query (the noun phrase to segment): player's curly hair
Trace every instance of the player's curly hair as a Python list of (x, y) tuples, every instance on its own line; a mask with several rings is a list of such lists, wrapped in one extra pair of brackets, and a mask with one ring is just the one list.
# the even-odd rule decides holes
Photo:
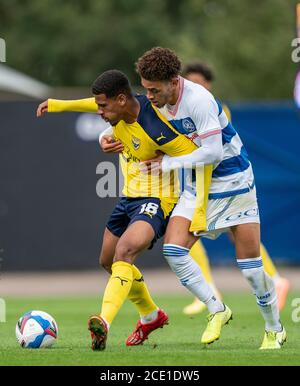
[(139, 75), (143, 78), (150, 81), (169, 81), (180, 74), (181, 68), (181, 63), (177, 55), (171, 49), (159, 47), (155, 47), (150, 50), (146, 52), (140, 57), (136, 63), (136, 70)]
[(130, 83), (126, 75), (118, 70), (109, 70), (102, 73), (94, 82), (92, 86), (92, 91), (94, 95), (105, 94), (107, 98), (112, 98), (116, 97), (120, 94), (124, 94), (128, 96), (128, 97), (132, 97), (132, 93)]

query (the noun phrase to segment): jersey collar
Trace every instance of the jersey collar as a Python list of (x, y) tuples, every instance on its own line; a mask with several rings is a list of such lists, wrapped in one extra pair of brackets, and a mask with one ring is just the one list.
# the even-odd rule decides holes
[(181, 101), (184, 88), (184, 78), (180, 76), (179, 77), (179, 96), (175, 105), (170, 109), (170, 105), (167, 105), (167, 109), (169, 113), (173, 116), (175, 116), (177, 113), (179, 106), (179, 105)]

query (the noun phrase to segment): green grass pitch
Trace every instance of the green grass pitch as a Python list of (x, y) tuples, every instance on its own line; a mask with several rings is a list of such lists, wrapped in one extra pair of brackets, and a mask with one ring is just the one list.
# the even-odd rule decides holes
[[(229, 325), (224, 327), (221, 339), (207, 348), (203, 348), (200, 344), (200, 338), (206, 324), (205, 316), (201, 314), (190, 318), (182, 314), (182, 309), (192, 298), (185, 296), (164, 296), (156, 297), (157, 303), (168, 312), (170, 319), (170, 324), (152, 333), (143, 346), (125, 347), (125, 340), (136, 324), (137, 315), (134, 307), (126, 301), (110, 330), (106, 351), (100, 352), (93, 352), (90, 348), (90, 338), (87, 329), (87, 319), (90, 314), (94, 314), (100, 307), (100, 300), (96, 298), (14, 299), (6, 299), (7, 313), (7, 323), (0, 323), (0, 365), (76, 365), (117, 366), (136, 365), (179, 366), (192, 365), (196, 366), (217, 365), (300, 365), (300, 324), (292, 321), (292, 311), (291, 303), (293, 298), (300, 298), (300, 294), (294, 293), (289, 296), (286, 308), (282, 315), (282, 320), (288, 332), (288, 341), (281, 350), (262, 352), (258, 350), (263, 337), (263, 322), (255, 303), (254, 297), (249, 294), (225, 294), (224, 300), (233, 310), (234, 318)], [(49, 349), (31, 350), (19, 348), (15, 338), (15, 324), (20, 316), (33, 309), (46, 311), (56, 318), (59, 329), (59, 339), (55, 346)]]

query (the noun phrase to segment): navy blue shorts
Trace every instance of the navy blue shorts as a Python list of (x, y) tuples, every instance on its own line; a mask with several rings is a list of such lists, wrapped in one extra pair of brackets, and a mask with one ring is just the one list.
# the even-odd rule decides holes
[(154, 231), (155, 235), (151, 245), (150, 249), (156, 241), (164, 235), (169, 219), (171, 212), (169, 214), (166, 218), (161, 207), (161, 203), (159, 198), (136, 198), (122, 197), (112, 213), (106, 226), (111, 233), (119, 238), (126, 230), (128, 226), (136, 221), (144, 221), (150, 224)]

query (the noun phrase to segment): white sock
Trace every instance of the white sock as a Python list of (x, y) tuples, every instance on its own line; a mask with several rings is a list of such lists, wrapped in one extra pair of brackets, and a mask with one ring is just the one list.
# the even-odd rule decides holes
[(266, 325), (266, 331), (282, 331), (282, 326), (280, 320), (279, 311), (277, 303), (277, 297), (273, 280), (271, 279), (269, 275), (265, 273), (262, 262), (262, 257), (247, 259), (237, 259), (238, 266), (241, 268), (243, 274), (246, 278), (250, 284), (253, 290), (256, 297), (258, 306), (259, 306)]
[(168, 262), (172, 270), (177, 276), (181, 283), (195, 296), (207, 305), (209, 312), (214, 314), (214, 313), (225, 310), (223, 303), (216, 298), (209, 284), (205, 280), (201, 270), (189, 254), (189, 249), (173, 244), (164, 244), (163, 250), (164, 256)]
[(144, 324), (150, 323), (156, 319), (158, 315), (158, 309), (157, 309), (152, 312), (146, 315), (142, 316), (141, 316), (140, 320), (141, 318), (141, 323)]

